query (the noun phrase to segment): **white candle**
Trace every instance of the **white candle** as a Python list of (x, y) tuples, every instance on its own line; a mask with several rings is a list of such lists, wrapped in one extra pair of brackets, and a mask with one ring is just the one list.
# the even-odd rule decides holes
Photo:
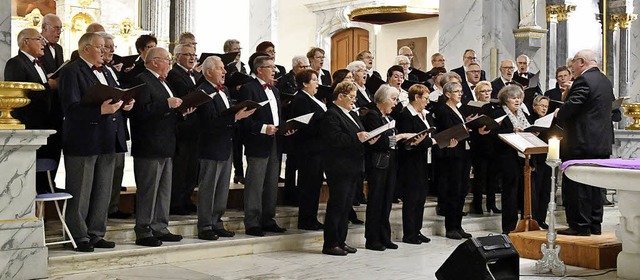
[(548, 139), (548, 151), (547, 160), (559, 160), (559, 156), (560, 154), (559, 152), (560, 148), (559, 143), (560, 145), (560, 140), (554, 137)]

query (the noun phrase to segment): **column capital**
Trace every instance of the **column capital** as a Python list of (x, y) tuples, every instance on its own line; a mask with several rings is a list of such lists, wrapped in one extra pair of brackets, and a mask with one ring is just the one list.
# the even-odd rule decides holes
[(569, 13), (575, 11), (576, 7), (575, 5), (548, 5), (550, 6), (546, 6), (547, 20), (547, 22), (550, 22), (554, 17), (558, 22), (562, 21), (566, 21), (568, 19)]
[(611, 30), (615, 30), (619, 28), (629, 28), (632, 22), (637, 19), (637, 14), (622, 13), (619, 13), (615, 14), (611, 14), (610, 19), (609, 29)]

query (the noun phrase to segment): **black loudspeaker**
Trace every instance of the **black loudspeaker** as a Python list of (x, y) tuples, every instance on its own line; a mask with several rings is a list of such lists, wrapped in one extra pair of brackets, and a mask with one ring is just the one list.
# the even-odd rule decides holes
[(519, 279), (519, 256), (508, 236), (503, 234), (469, 239), (458, 246), (440, 268), (435, 273), (437, 279), (442, 280), (480, 280), (493, 279), (498, 280)]

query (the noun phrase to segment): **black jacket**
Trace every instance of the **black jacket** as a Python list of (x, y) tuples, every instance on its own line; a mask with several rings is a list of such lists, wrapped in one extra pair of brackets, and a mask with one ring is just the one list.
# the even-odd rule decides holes
[[(196, 85), (186, 71), (175, 63), (172, 68), (168, 73), (166, 81), (172, 90), (175, 97), (183, 97), (193, 90), (194, 90)], [(198, 118), (192, 114), (182, 118), (178, 118), (178, 121), (176, 129), (178, 139), (195, 140), (198, 138)], [(202, 74), (194, 71), (193, 76), (196, 82), (201, 78)]]
[(323, 155), (323, 166), (327, 173), (338, 174), (349, 174), (351, 175), (364, 173), (364, 147), (358, 138), (357, 133), (363, 130), (363, 126), (358, 117), (353, 118), (359, 124), (357, 125), (346, 116), (338, 106), (334, 105), (329, 107), (320, 124), (320, 137), (321, 135), (324, 150)]
[[(199, 144), (200, 158), (203, 159), (220, 161), (227, 160), (231, 154), (233, 143), (233, 132), (238, 123), (235, 120), (235, 114), (221, 114), (227, 109), (220, 94), (216, 94), (211, 101), (200, 106), (196, 112), (200, 124), (199, 133)], [(204, 81), (198, 88), (203, 90), (207, 93), (220, 92), (215, 88), (207, 81)], [(228, 90), (225, 86), (224, 92), (228, 99)], [(230, 100), (229, 105), (231, 106)]]
[[(243, 136), (242, 137), (245, 148), (245, 155), (253, 157), (259, 157), (263, 158), (270, 156), (271, 148), (276, 136), (272, 136), (261, 133), (262, 126), (268, 124), (274, 124), (271, 108), (268, 102), (267, 104), (257, 109), (250, 117), (243, 119), (241, 126)], [(241, 86), (239, 93), (239, 102), (246, 100), (251, 100), (257, 102), (262, 102), (267, 100), (267, 96), (263, 88), (257, 78)], [(273, 87), (272, 90), (275, 97), (278, 109), (279, 120), (281, 124), (287, 121), (282, 118), (280, 100), (280, 94), (277, 88)]]
[(311, 97), (303, 91), (298, 91), (290, 105), (291, 111), (291, 118), (298, 117), (313, 112), (314, 114), (309, 124), (302, 127), (293, 135), (291, 135), (291, 144), (290, 152), (303, 157), (306, 155), (317, 155), (321, 154), (323, 147), (322, 140), (320, 134), (320, 120), (324, 117), (325, 111), (315, 101), (311, 99), (316, 97)]

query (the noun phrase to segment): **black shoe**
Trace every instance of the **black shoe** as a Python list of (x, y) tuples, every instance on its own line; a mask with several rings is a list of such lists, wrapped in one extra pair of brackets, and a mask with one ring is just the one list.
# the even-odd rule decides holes
[(82, 241), (80, 242), (76, 242), (76, 246), (78, 246), (74, 249), (79, 252), (94, 252), (94, 247), (90, 242), (86, 241)]
[(577, 230), (572, 228), (568, 228), (568, 229), (563, 230), (559, 230), (558, 229), (557, 234), (563, 235), (582, 236), (590, 236), (590, 230), (588, 229), (581, 229)]
[(170, 215), (180, 215), (182, 216), (189, 215), (192, 213), (188, 210), (183, 208), (172, 208), (174, 209), (170, 209)]
[(378, 243), (373, 243), (375, 244), (365, 244), (365, 248), (370, 250), (379, 251), (385, 251), (387, 247), (382, 244)]
[(260, 237), (265, 236), (265, 233), (258, 227), (253, 227), (245, 230), (245, 234), (253, 236), (258, 236)]
[(384, 246), (388, 249), (398, 249), (398, 245), (392, 242), (387, 242), (389, 243), (385, 243)]
[(350, 218), (349, 221), (353, 224), (364, 224), (364, 221), (360, 220), (357, 218)]
[(358, 201), (360, 204), (367, 204), (367, 200), (363, 197), (361, 198), (359, 198)]
[(215, 240), (219, 239), (219, 236), (212, 230), (205, 230), (203, 231), (198, 233), (198, 238), (204, 240)]
[(285, 181), (286, 180), (282, 177), (279, 177), (278, 179), (278, 183), (284, 183)]
[(425, 236), (420, 233), (419, 233), (417, 237), (418, 237), (419, 240), (423, 243), (428, 243), (432, 240), (431, 239)]
[(495, 214), (501, 214), (502, 212), (501, 210), (494, 206), (490, 208), (488, 207), (487, 206), (488, 210), (489, 211), (490, 211), (494, 213)]
[(140, 238), (142, 239), (137, 239), (135, 243), (140, 246), (155, 247), (161, 246), (163, 242), (155, 237), (151, 236), (152, 237)]
[(268, 232), (281, 233), (286, 232), (286, 229), (278, 226), (278, 225), (274, 223), (275, 224), (273, 224), (269, 226), (264, 226), (263, 225), (262, 230)]
[(352, 204), (352, 206), (360, 206), (360, 202), (356, 200), (354, 200)]
[(320, 230), (323, 229), (316, 224), (298, 224), (298, 229), (314, 231)]
[(316, 221), (316, 226), (317, 226), (319, 230), (323, 230), (324, 229), (324, 225), (321, 223)]
[(132, 217), (132, 214), (130, 213), (124, 213), (119, 210), (113, 213), (110, 213), (108, 216), (109, 219), (128, 219)]
[(183, 238), (182, 236), (177, 234), (173, 234), (169, 232), (170, 233), (162, 234), (164, 235), (155, 236), (158, 240), (168, 242), (177, 242), (182, 240)]
[(603, 200), (603, 206), (613, 206), (614, 204), (614, 203), (610, 201), (605, 197)]
[(417, 237), (403, 237), (402, 240), (403, 243), (413, 244), (418, 245), (422, 243), (422, 241)]
[(195, 204), (191, 203), (185, 206), (186, 210), (190, 212), (194, 212), (197, 213), (197, 206)]
[(245, 182), (245, 178), (242, 176), (234, 176), (233, 181), (236, 184), (244, 184)]
[(341, 249), (343, 249), (345, 252), (350, 253), (352, 254), (357, 252), (357, 249), (346, 244), (342, 246)]
[(544, 222), (540, 222), (538, 223), (540, 227), (541, 228), (547, 230), (549, 227), (549, 225)]
[(446, 238), (458, 240), (462, 239), (462, 238), (458, 231), (452, 230), (451, 231), (447, 231), (445, 235)]
[(468, 214), (468, 213), (463, 211), (461, 214), (463, 216), (467, 216)]
[(394, 198), (392, 201), (393, 204), (397, 204), (401, 202), (399, 198)]
[(445, 211), (439, 208), (436, 208), (436, 214), (439, 216), (445, 216)]
[(220, 237), (231, 237), (235, 236), (235, 232), (226, 230), (227, 229), (221, 228), (223, 229), (213, 229), (214, 233)]
[(600, 235), (602, 234), (601, 225), (599, 224), (595, 225), (591, 225), (590, 228), (590, 233), (594, 235)]
[(114, 248), (115, 246), (115, 242), (104, 240), (106, 239), (100, 239), (100, 240), (92, 244), (94, 248)]
[(472, 238), (472, 235), (468, 233), (461, 229), (459, 231), (458, 229), (458, 234), (463, 238)]
[(337, 245), (336, 247), (330, 248), (323, 248), (322, 253), (324, 254), (338, 256), (346, 256), (347, 254), (347, 252), (339, 247)]

